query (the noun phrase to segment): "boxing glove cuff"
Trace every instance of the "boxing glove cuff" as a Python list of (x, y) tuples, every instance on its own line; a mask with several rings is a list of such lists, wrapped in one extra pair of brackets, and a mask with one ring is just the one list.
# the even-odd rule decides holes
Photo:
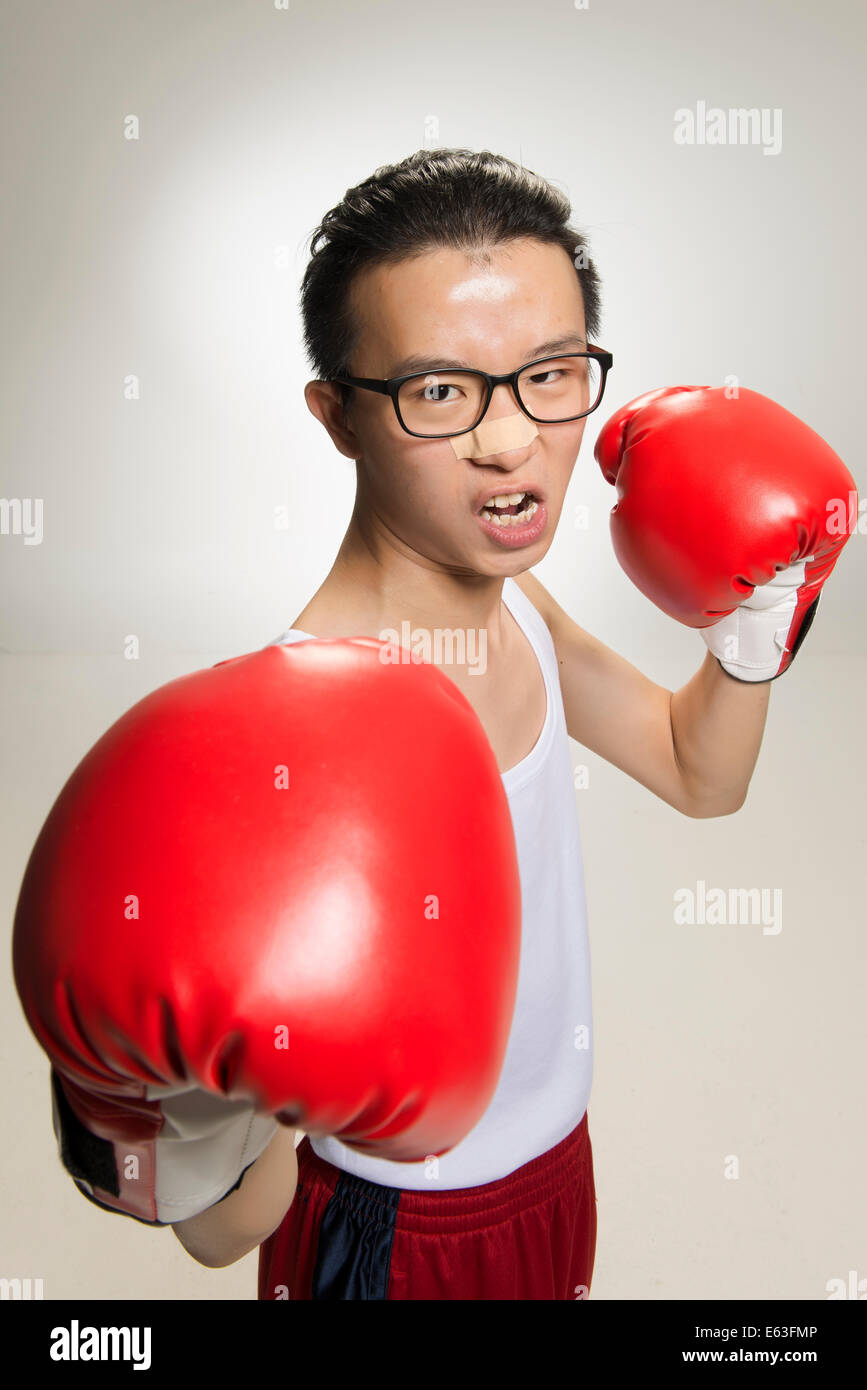
[(150, 1095), (141, 1099), (118, 1099), (87, 1090), (52, 1067), (52, 1120), (61, 1161), (81, 1192), (97, 1205), (128, 1215), (149, 1225), (167, 1225), (195, 1216), (225, 1197), (238, 1184), (244, 1172), (263, 1152), (279, 1125), (271, 1115), (257, 1113), (247, 1101), (230, 1101), (195, 1088), (149, 1088)]
[(778, 572), (769, 583), (756, 587), (750, 597), (718, 622), (700, 630), (707, 647), (729, 675), (746, 682), (761, 682), (773, 679), (779, 674), (787, 651), (791, 653), (786, 669), (805, 635), (815, 613), (819, 595), (793, 634), (793, 624), (798, 606), (799, 592), (805, 581), (805, 567), (814, 558), (810, 557)]

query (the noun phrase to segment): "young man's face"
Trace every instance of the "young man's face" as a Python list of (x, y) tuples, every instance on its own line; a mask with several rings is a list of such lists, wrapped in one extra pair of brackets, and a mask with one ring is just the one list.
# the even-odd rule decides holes
[[(385, 537), (451, 572), (503, 576), (517, 574), (538, 563), (550, 545), (587, 420), (535, 424), (536, 436), (516, 447), (506, 447), (487, 430), (489, 422), (522, 414), (509, 385), (500, 385), (495, 391), (477, 436), (486, 452), (474, 457), (458, 457), (449, 439), (418, 439), (401, 428), (389, 397), (356, 388), (347, 416), (349, 432), (334, 441), (349, 456), (359, 459), (360, 501), (366, 519)], [(362, 328), (350, 375), (383, 379), (419, 369), (403, 361), (420, 354), (430, 366), (459, 363), (494, 374), (510, 372), (539, 357), (585, 350), (586, 334), (581, 290), (573, 263), (562, 248), (526, 238), (493, 248), (489, 265), (480, 266), (456, 250), (439, 248), (414, 259), (365, 271), (352, 286), (353, 309)], [(530, 490), (539, 502), (534, 521), (520, 528), (500, 528), (481, 515), (482, 504), (492, 495), (513, 493)], [(454, 399), (456, 394), (440, 389), (436, 399)], [(551, 349), (547, 345), (563, 338), (572, 340)], [(471, 436), (455, 437), (458, 447)]]

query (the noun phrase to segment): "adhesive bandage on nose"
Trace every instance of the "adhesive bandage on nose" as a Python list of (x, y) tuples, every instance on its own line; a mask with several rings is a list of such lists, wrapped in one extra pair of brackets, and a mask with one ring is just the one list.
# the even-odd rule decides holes
[(449, 439), (457, 457), (476, 457), (505, 452), (519, 448), (529, 443), (539, 432), (535, 424), (524, 414), (519, 412), (510, 416), (492, 420), (484, 420), (474, 430)]

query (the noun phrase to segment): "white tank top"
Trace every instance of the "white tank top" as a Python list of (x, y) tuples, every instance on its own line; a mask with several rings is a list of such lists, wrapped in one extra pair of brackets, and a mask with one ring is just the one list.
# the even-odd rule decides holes
[[(481, 1119), (462, 1141), (440, 1159), (406, 1163), (366, 1156), (330, 1136), (309, 1138), (315, 1153), (346, 1172), (388, 1187), (418, 1190), (462, 1189), (498, 1180), (558, 1144), (576, 1127), (586, 1110), (591, 1088), (593, 1060), (590, 961), (583, 865), (573, 776), (555, 649), (546, 623), (513, 579), (505, 579), (501, 598), (534, 649), (544, 677), (548, 705), (542, 733), (526, 758), (502, 775), (514, 826), (522, 892), (522, 933), (517, 998), (505, 1059), (496, 1091)], [(269, 645), (306, 640), (312, 635), (291, 628)]]

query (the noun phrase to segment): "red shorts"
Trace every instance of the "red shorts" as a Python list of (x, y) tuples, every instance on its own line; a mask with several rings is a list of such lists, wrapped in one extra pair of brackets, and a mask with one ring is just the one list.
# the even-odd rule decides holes
[(577, 1127), (560, 1144), (501, 1179), (480, 1186), (434, 1192), (391, 1188), (347, 1174), (315, 1154), (306, 1135), (297, 1147), (298, 1179), (296, 1194), (279, 1228), (260, 1245), (258, 1296), (259, 1300), (574, 1300), (588, 1297), (595, 1255), (597, 1221), (592, 1152), (585, 1113)]

